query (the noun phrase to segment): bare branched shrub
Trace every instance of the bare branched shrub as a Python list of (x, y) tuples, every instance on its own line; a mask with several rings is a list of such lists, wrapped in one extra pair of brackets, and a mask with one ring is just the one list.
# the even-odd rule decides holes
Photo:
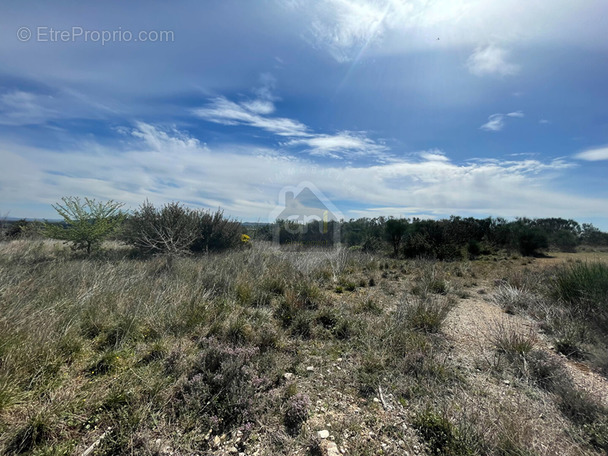
[(189, 252), (190, 245), (196, 240), (200, 218), (200, 214), (175, 202), (167, 204), (160, 208), (157, 208), (147, 200), (133, 214), (128, 221), (128, 226), (126, 230), (126, 241), (146, 253), (157, 253), (180, 254)]
[(241, 227), (240, 223), (224, 217), (221, 209), (214, 213), (187, 208), (176, 202), (170, 203), (158, 208), (147, 200), (129, 219), (125, 233), (126, 241), (146, 253), (164, 253), (172, 255), (186, 254), (192, 252), (205, 252), (221, 250), (232, 247), (238, 244), (240, 237)]

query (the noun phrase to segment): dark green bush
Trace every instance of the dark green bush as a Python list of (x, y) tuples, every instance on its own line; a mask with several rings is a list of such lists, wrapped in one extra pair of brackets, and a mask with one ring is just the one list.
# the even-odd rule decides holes
[(372, 253), (381, 252), (384, 246), (382, 240), (376, 237), (368, 236), (363, 241), (361, 245), (364, 252)]
[(532, 256), (538, 254), (538, 250), (549, 248), (548, 237), (541, 229), (524, 226), (516, 228), (516, 239), (519, 252), (524, 256)]
[(417, 414), (412, 424), (426, 443), (431, 454), (455, 456), (474, 455), (473, 449), (469, 447), (461, 437), (460, 433), (457, 427), (452, 424), (445, 415), (437, 413), (431, 409), (427, 409)]
[(241, 241), (242, 226), (238, 221), (225, 217), (222, 210), (219, 209), (215, 212), (199, 211), (199, 216), (197, 236), (194, 241), (190, 246), (190, 250), (194, 252), (211, 252), (220, 251), (235, 247), (239, 245)]
[(463, 258), (462, 248), (458, 244), (452, 243), (443, 243), (436, 245), (433, 250), (435, 258), (441, 261), (455, 261), (459, 260)]
[(23, 236), (27, 229), (30, 224), (31, 223), (24, 219), (20, 219), (20, 220), (8, 223), (7, 222), (7, 227), (5, 231), (5, 236), (9, 239), (17, 239)]
[(420, 233), (417, 233), (410, 236), (407, 240), (404, 246), (403, 251), (404, 255), (408, 258), (427, 257), (432, 256), (433, 248), (432, 244), (428, 238), (424, 234)]
[(398, 254), (400, 245), (402, 239), (406, 233), (408, 228), (408, 219), (390, 219), (386, 221), (385, 228), (386, 235), (389, 241), (393, 247), (393, 255), (396, 257)]
[(578, 240), (577, 236), (573, 233), (568, 231), (560, 231), (551, 236), (551, 244), (555, 246), (558, 249), (563, 252), (575, 252), (578, 244)]
[(474, 258), (480, 255), (481, 251), (481, 247), (480, 243), (476, 240), (474, 239), (470, 239), (467, 244), (467, 251), (469, 255), (469, 257)]

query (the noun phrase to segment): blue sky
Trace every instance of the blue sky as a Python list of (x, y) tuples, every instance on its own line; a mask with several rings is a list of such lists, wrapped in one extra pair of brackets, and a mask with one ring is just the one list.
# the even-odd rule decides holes
[(286, 190), (309, 182), (347, 218), (381, 215), (440, 218), (446, 216), (567, 217), (608, 229), (608, 22), (608, 4), (603, 0), (501, 0), (323, 0), (70, 2), (7, 1), (0, 8), (0, 215), (15, 217), (55, 217), (51, 204), (68, 195), (118, 200), (135, 209), (146, 198), (157, 204), (179, 200), (192, 207), (223, 208), (226, 213), (245, 221), (268, 221)]

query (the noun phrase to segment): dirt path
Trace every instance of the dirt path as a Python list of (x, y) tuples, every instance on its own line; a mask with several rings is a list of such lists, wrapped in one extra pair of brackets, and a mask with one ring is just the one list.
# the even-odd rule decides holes
[[(608, 406), (608, 380), (581, 364), (572, 361), (553, 351), (547, 337), (538, 331), (538, 325), (533, 321), (522, 316), (507, 314), (486, 299), (493, 287), (485, 282), (471, 290), (471, 297), (460, 300), (448, 317), (444, 328), (451, 347), (452, 360), (466, 372), (467, 378), (473, 387), (462, 393), (462, 399), (470, 404), (472, 414), (488, 423), (496, 423), (488, 427), (488, 435), (495, 439), (505, 432), (504, 427), (510, 413), (513, 417), (511, 434), (521, 436), (523, 442), (530, 444), (532, 449), (543, 455), (571, 455), (596, 454), (572, 442), (566, 433), (570, 423), (558, 411), (550, 394), (533, 389), (513, 378), (507, 372), (501, 373), (491, 340), (499, 325), (535, 334), (537, 339), (536, 347), (559, 359), (564, 364), (577, 388), (588, 392), (603, 400)], [(500, 425), (497, 416), (502, 416)]]
[(500, 308), (483, 297), (489, 295), (491, 289), (489, 284), (485, 283), (473, 290), (472, 297), (461, 300), (448, 317), (445, 328), (449, 339), (454, 345), (455, 354), (465, 365), (472, 366), (481, 360), (486, 361), (492, 357), (491, 341), (492, 333), (501, 324), (514, 327), (525, 332), (533, 332), (537, 339), (536, 348), (543, 350), (560, 359), (566, 367), (577, 387), (585, 390), (599, 397), (608, 405), (608, 380), (599, 374), (590, 370), (585, 364), (571, 360), (555, 352), (548, 338), (540, 332), (537, 323), (520, 315), (507, 314)]

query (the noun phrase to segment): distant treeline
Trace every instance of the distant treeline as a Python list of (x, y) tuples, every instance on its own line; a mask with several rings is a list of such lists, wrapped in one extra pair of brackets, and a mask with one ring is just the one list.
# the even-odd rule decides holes
[(502, 249), (519, 252), (523, 255), (534, 255), (545, 249), (551, 248), (563, 251), (574, 251), (578, 245), (608, 246), (608, 233), (602, 232), (591, 224), (580, 224), (576, 221), (559, 218), (543, 218), (537, 219), (521, 218), (511, 221), (501, 218), (487, 218), (481, 219), (452, 216), (448, 219), (434, 220), (384, 218), (386, 217), (352, 219), (348, 221), (311, 222), (305, 225), (279, 219), (276, 224), (255, 227), (255, 239), (275, 240), (280, 243), (307, 246), (332, 245), (338, 242), (349, 247), (366, 251), (381, 251), (389, 248), (394, 256), (415, 257), (428, 257), (445, 260), (473, 257)]
[[(401, 219), (383, 217), (352, 219), (348, 221), (315, 221), (305, 224), (280, 219), (274, 224), (243, 224), (233, 219), (225, 217), (220, 209), (215, 212), (189, 209), (175, 202), (159, 208), (146, 201), (140, 208), (131, 213), (122, 213), (119, 225), (102, 236), (96, 235), (94, 242), (107, 238), (123, 241), (143, 252), (154, 253), (204, 252), (219, 251), (249, 243), (249, 235), (253, 242), (260, 240), (303, 247), (333, 246), (339, 243), (352, 249), (370, 252), (389, 253), (396, 257), (425, 257), (443, 260), (455, 260), (467, 257), (472, 258), (502, 250), (519, 253), (526, 256), (536, 255), (547, 249), (566, 251), (575, 251), (578, 245), (608, 246), (608, 234), (589, 224), (580, 224), (572, 219), (554, 218), (519, 218), (513, 221), (492, 217), (481, 219), (454, 216), (443, 220)], [(74, 241), (74, 232), (89, 231), (89, 223), (100, 223), (92, 218), (79, 221), (66, 218), (64, 222), (52, 224), (26, 220), (0, 221), (0, 240), (47, 236)], [(88, 242), (87, 251), (91, 250), (90, 233), (79, 236)], [(77, 199), (69, 198), (64, 200), (76, 204)], [(49, 225), (59, 225), (62, 229), (58, 230)], [(85, 212), (78, 217), (88, 217)]]

